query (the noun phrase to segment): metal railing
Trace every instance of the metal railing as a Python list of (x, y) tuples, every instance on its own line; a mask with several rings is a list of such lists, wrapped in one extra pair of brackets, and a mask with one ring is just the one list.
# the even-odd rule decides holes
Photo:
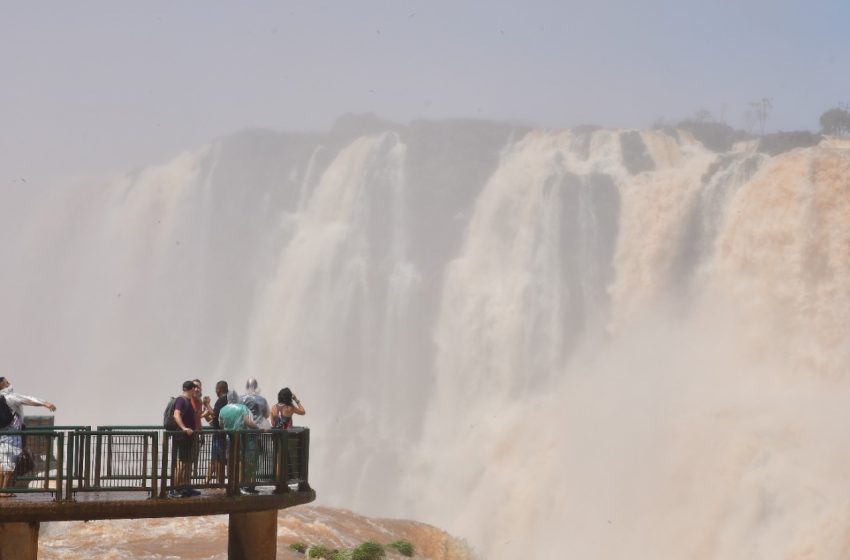
[(11, 487), (5, 488), (0, 488), (0, 492), (31, 493), (49, 493), (59, 497), (62, 493), (63, 485), (65, 478), (65, 465), (66, 432), (46, 429), (37, 430), (3, 431), (0, 440), (0, 452), (5, 453), (10, 460), (15, 448), (24, 448), (29, 450), (33, 458), (34, 467), (31, 472), (14, 477), (14, 481)]
[(274, 492), (308, 491), (309, 428), (262, 431), (254, 430), (226, 431), (202, 429), (189, 438), (180, 432), (170, 432), (154, 426), (98, 426), (95, 430), (87, 426), (57, 426), (44, 429), (0, 432), (0, 445), (6, 437), (24, 437), (18, 443), (32, 452), (35, 458), (35, 467), (31, 473), (16, 477), (14, 487), (0, 488), (0, 492), (31, 493), (35, 492), (50, 493), (56, 501), (74, 500), (80, 492), (147, 492), (150, 498), (168, 496), (170, 491), (191, 488), (223, 488), (228, 495), (252, 491), (257, 486), (272, 487)]

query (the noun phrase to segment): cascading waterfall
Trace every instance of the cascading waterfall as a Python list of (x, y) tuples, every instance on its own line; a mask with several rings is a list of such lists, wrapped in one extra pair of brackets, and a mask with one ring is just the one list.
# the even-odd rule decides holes
[(258, 378), (268, 397), (287, 384), (304, 400), (312, 433), (311, 478), (322, 502), (371, 514), (421, 519), (465, 537), (487, 558), (841, 558), (850, 553), (846, 426), (850, 417), (847, 371), (850, 358), (850, 143), (838, 139), (768, 157), (749, 141), (717, 154), (683, 131), (531, 130), (508, 124), (459, 121), (399, 125), (349, 117), (325, 135), (246, 131), (111, 183), (63, 188), (52, 197), (6, 196), (14, 214), (31, 216), (0, 244), (8, 270), (0, 280), (4, 363), (23, 391), (49, 396), (58, 379), (74, 379), (62, 393), (61, 423), (152, 423), (184, 378), (226, 379), (237, 387), (250, 375)]

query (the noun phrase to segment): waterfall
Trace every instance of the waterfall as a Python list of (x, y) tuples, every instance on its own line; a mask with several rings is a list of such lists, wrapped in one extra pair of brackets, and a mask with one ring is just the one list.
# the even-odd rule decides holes
[(464, 537), (487, 558), (839, 558), (850, 554), (847, 463), (850, 378), (850, 143), (836, 138), (769, 157), (749, 141), (717, 154), (683, 130), (534, 130), (510, 124), (469, 121), (390, 123), (349, 117), (323, 135), (246, 130), (121, 178), (32, 195), (17, 187), (3, 194), (5, 273), (0, 280), (5, 372), (21, 390), (57, 401), (62, 423), (155, 424), (167, 400), (187, 378), (225, 379), (238, 389), (247, 377), (257, 377), (267, 398), (289, 385), (305, 403), (312, 432), (311, 478), (322, 503), (374, 515), (417, 518)]

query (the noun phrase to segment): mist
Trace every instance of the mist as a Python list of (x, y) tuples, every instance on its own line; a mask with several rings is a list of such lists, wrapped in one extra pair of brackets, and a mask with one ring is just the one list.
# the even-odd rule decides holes
[(129, 7), (93, 0), (81, 5), (6, 5), (0, 27), (5, 86), (0, 93), (4, 124), (0, 133), (0, 168), (4, 187), (24, 177), (32, 188), (59, 187), (73, 180), (121, 174), (171, 159), (176, 154), (247, 127), (316, 132), (327, 130), (341, 114), (370, 112), (399, 123), (422, 119), (473, 118), (517, 122), (544, 128), (586, 125), (645, 128), (659, 121), (670, 123), (701, 111), (743, 129), (750, 103), (768, 97), (774, 102), (766, 130), (816, 130), (820, 113), (845, 101), (850, 69), (843, 23), (848, 17), (846, 6), (824, 1), (800, 5), (757, 1), (748, 3), (652, 2), (640, 5), (620, 0), (603, 3), (533, 1), (520, 7), (508, 2), (399, 2), (376, 0), (351, 4), (321, 1), (307, 5), (251, 3), (243, 11), (218, 3), (198, 7), (155, 1)]
[[(251, 5), (238, 13), (224, 5), (178, 6), (154, 2), (139, 6), (9, 6), (0, 26), (8, 85), (0, 91), (5, 123), (0, 129), (0, 331), (2, 372), (19, 391), (55, 401), (59, 424), (158, 424), (166, 402), (186, 379), (226, 380), (236, 387), (255, 376), (267, 398), (289, 385), (305, 403), (311, 434), (311, 481), (322, 505), (428, 522), (467, 540), (484, 558), (846, 558), (847, 440), (850, 350), (849, 147), (846, 138), (815, 135), (779, 136), (781, 148), (765, 149), (760, 132), (818, 131), (820, 113), (843, 102), (850, 74), (844, 7), (827, 4), (800, 6), (606, 3), (465, 4), (376, 2)], [(715, 146), (699, 126), (729, 132), (729, 142)], [(749, 110), (766, 99), (771, 108), (755, 126)]]
[(810, 549), (845, 552), (847, 545), (829, 529), (843, 514), (841, 431), (846, 419), (850, 267), (846, 172), (850, 168), (846, 140), (831, 139), (773, 156), (758, 152), (758, 140), (745, 141), (718, 155), (682, 129), (543, 131), (507, 123), (476, 121), (418, 122), (405, 126), (368, 116), (343, 118), (326, 134), (244, 131), (114, 181), (81, 185), (31, 200), (26, 223), (2, 252), (14, 271), (0, 282), (6, 362), (17, 387), (61, 402), (61, 424), (157, 424), (164, 403), (186, 377), (239, 384), (256, 376), (267, 396), (288, 385), (306, 402), (312, 431), (311, 476), (323, 503), (371, 514), (419, 519), (455, 532), (488, 558), (548, 555), (553, 547), (575, 554), (615, 559), (636, 548), (652, 558), (729, 558), (804, 554)]

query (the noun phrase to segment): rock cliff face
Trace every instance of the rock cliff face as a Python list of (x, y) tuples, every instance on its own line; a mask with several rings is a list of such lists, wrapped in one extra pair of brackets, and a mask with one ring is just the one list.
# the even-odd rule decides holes
[[(324, 135), (245, 131), (105, 185), (70, 188), (25, 210), (31, 217), (0, 243), (9, 273), (0, 278), (0, 330), (7, 367), (34, 380), (31, 392), (63, 401), (61, 423), (155, 423), (165, 402), (185, 378), (225, 379), (238, 388), (249, 375), (258, 378), (267, 397), (288, 385), (305, 401), (312, 438), (311, 481), (323, 501), (368, 513), (423, 519), (466, 537), (489, 558), (548, 553), (555, 542), (571, 557), (621, 558), (638, 549), (650, 558), (790, 557), (842, 511), (850, 492), (836, 466), (850, 460), (826, 434), (847, 422), (850, 301), (850, 144), (834, 139), (772, 155), (760, 152), (757, 140), (707, 148), (686, 130), (532, 130), (511, 124), (465, 121), (396, 124), (350, 116)], [(46, 390), (59, 379), (71, 379), (58, 398)], [(845, 553), (836, 539), (814, 539)], [(802, 418), (791, 395), (805, 399)]]

